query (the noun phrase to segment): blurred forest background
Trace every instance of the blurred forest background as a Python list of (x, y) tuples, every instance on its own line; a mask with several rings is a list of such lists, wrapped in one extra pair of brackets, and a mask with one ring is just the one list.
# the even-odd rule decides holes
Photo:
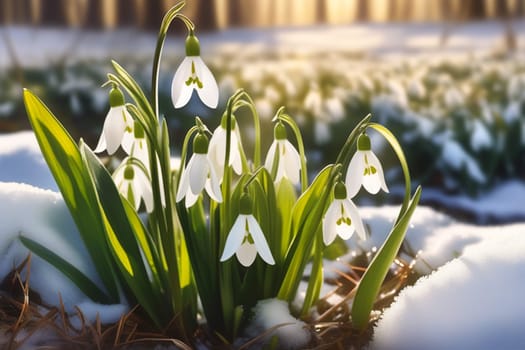
[[(184, 11), (189, 17), (195, 20), (200, 29), (210, 30), (241, 26), (255, 27), (282, 26), (299, 26), (323, 23), (330, 24), (346, 24), (357, 21), (370, 21), (374, 22), (395, 21), (463, 21), (496, 18), (506, 19), (523, 16), (525, 12), (525, 0), (425, 0), (421, 1), (403, 0), (189, 0)], [(178, 1), (174, 0), (0, 0), (0, 24), (20, 24), (66, 26), (105, 29), (123, 26), (130, 26), (152, 30), (157, 30), (164, 13)]]
[[(182, 58), (185, 29), (175, 22), (163, 53), (159, 91), (159, 104), (169, 123), (175, 148), (199, 114), (212, 129), (217, 125), (227, 100), (236, 89), (243, 88), (253, 97), (265, 132), (272, 134), (272, 116), (280, 106), (285, 106), (301, 127), (312, 171), (332, 161), (352, 127), (368, 113), (397, 134), (405, 151), (416, 183), (426, 186), (424, 200), (431, 201), (429, 187), (451, 194), (478, 196), (506, 183), (525, 180), (525, 0), (187, 0), (183, 12), (196, 23), (204, 59), (216, 77), (220, 87), (220, 101), (218, 110), (202, 109), (197, 102), (182, 110), (173, 110), (170, 94), (171, 79)], [(108, 109), (107, 89), (101, 88), (111, 67), (111, 59), (115, 59), (133, 75), (149, 95), (151, 60), (157, 31), (164, 13), (179, 0), (0, 0), (0, 133), (29, 128), (21, 95), (22, 88), (29, 88), (45, 101), (76, 138), (82, 137), (91, 145), (95, 144)], [(402, 183), (396, 160), (387, 147), (375, 142), (384, 159), (389, 183)], [(245, 142), (250, 144), (252, 132), (247, 126)], [(264, 142), (271, 143), (271, 135)]]

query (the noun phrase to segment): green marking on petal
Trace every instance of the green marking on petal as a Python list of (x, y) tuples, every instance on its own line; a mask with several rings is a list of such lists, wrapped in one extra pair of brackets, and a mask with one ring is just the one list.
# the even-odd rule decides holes
[(377, 169), (373, 166), (370, 167), (371, 173), (372, 174), (376, 174), (377, 173)]
[(193, 84), (196, 84), (199, 89), (201, 89), (203, 88), (203, 84), (199, 78), (196, 74), (195, 64), (193, 60), (192, 62), (191, 69), (191, 74), (185, 82), (186, 85), (189, 86)]

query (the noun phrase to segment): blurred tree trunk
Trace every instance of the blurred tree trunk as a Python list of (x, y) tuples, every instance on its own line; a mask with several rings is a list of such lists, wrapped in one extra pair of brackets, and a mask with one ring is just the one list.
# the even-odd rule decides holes
[(216, 5), (214, 0), (198, 0), (197, 11), (195, 19), (199, 29), (199, 31), (206, 31), (213, 30), (217, 29)]
[(316, 3), (316, 22), (319, 23), (326, 23), (327, 19), (327, 14), (326, 5), (324, 0), (317, 0)]
[(100, 28), (103, 26), (102, 5), (102, 0), (90, 0), (86, 11), (86, 15), (85, 26), (89, 28)]
[(137, 2), (133, 0), (118, 0), (117, 5), (117, 21), (118, 25), (131, 26), (136, 25), (141, 26), (140, 20), (138, 17), (138, 9)]
[[(485, 18), (486, 13), (485, 10), (485, 6), (484, 1), (478, 0), (468, 0), (461, 3), (465, 5), (466, 10), (465, 13), (466, 17), (465, 20), (474, 19), (478, 20), (481, 19)], [(502, 0), (505, 1), (506, 3), (506, 0)]]
[(59, 25), (65, 25), (65, 15), (62, 0), (46, 0), (45, 5), (41, 7), (42, 11), (42, 19), (41, 23), (44, 25), (50, 25), (54, 26)]
[(227, 9), (228, 25), (232, 27), (238, 27), (242, 25), (242, 18), (241, 5), (240, 0), (229, 0), (228, 2)]
[(369, 4), (367, 0), (357, 0), (356, 4), (357, 8), (357, 20), (361, 21), (365, 21), (369, 20), (369, 10), (368, 6)]
[(517, 47), (517, 41), (512, 22), (513, 18), (510, 7), (509, 6), (508, 1), (504, 0), (498, 0), (496, 3), (496, 16), (501, 19), (504, 23), (505, 28), (504, 37), (504, 44), (507, 51), (510, 52), (515, 51)]
[(399, 8), (400, 2), (396, 0), (390, 0), (388, 3), (388, 9), (387, 20), (390, 21), (399, 21), (400, 19)]
[(153, 30), (157, 31), (162, 21), (164, 14), (164, 0), (147, 0), (147, 5), (143, 7), (145, 13), (139, 14), (144, 16), (144, 25), (146, 29)]

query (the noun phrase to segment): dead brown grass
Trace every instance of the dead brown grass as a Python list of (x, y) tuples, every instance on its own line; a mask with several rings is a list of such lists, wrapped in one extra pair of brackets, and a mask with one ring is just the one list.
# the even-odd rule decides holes
[[(0, 284), (0, 349), (15, 350), (28, 345), (38, 349), (152, 349), (159, 345), (169, 348), (192, 349), (190, 345), (168, 336), (169, 330), (160, 331), (153, 328), (137, 307), (133, 309), (114, 324), (104, 324), (98, 319), (93, 323), (87, 322), (78, 308), (73, 315), (65, 313), (63, 305), (52, 307), (44, 305), (37, 294), (33, 293), (30, 288), (30, 275), (31, 255), (26, 260), (14, 269)], [(338, 278), (326, 282), (334, 286), (333, 291), (318, 302), (316, 315), (306, 321), (313, 336), (308, 349), (360, 349), (366, 346), (371, 339), (374, 325), (381, 310), (389, 305), (400, 290), (417, 279), (412, 268), (413, 262), (397, 258), (382, 288), (368, 327), (365, 331), (359, 331), (353, 328), (350, 319), (351, 304), (358, 282), (371, 258), (370, 254), (356, 257), (345, 271), (337, 271)], [(232, 346), (211, 333), (202, 326), (195, 333), (194, 340), (205, 347), (216, 349), (231, 349)], [(265, 333), (245, 343), (241, 348), (249, 349), (267, 334)]]

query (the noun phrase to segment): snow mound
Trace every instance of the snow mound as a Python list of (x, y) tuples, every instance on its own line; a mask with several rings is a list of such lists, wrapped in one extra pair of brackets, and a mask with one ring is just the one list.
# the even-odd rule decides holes
[[(40, 189), (26, 184), (0, 182), (0, 281), (4, 279), (8, 273), (28, 256), (29, 252), (19, 239), (21, 235), (37, 242), (56, 253), (76, 267), (101, 288), (103, 288), (97, 273), (67, 208), (60, 194), (49, 190)], [(33, 253), (31, 260), (29, 280), (31, 289), (38, 293), (45, 304), (59, 306), (62, 299), (66, 312), (75, 314), (75, 306), (79, 307), (87, 320), (93, 322), (99, 314), (102, 323), (108, 323), (117, 321), (123, 313), (129, 309), (126, 305), (98, 305), (94, 303), (79, 290), (68, 278), (45, 261)], [(27, 278), (25, 270), (22, 278)]]
[(304, 347), (310, 340), (310, 333), (306, 324), (290, 315), (288, 304), (284, 301), (276, 299), (267, 299), (259, 302), (254, 309), (255, 314), (254, 318), (246, 331), (246, 335), (251, 338), (257, 337), (275, 327), (274, 331), (270, 331), (264, 339), (264, 343), (270, 343), (275, 336), (278, 340), (278, 349), (299, 349)]
[(32, 131), (21, 131), (8, 134), (0, 134), (0, 181), (7, 182), (13, 182), (30, 184), (44, 189), (57, 190), (57, 185), (45, 161), (41, 152), (35, 136)]
[[(413, 287), (409, 287), (402, 291), (390, 308), (385, 311), (375, 330), (372, 349), (504, 349), (525, 349), (525, 334), (522, 326), (525, 322), (525, 304), (523, 297), (525, 290), (522, 279), (525, 274), (525, 224), (508, 226), (479, 228), (462, 226), (454, 227), (453, 231), (458, 233), (471, 231), (471, 237), (478, 236), (478, 241), (466, 243), (461, 256), (451, 261), (430, 275), (419, 280)], [(440, 238), (436, 235), (433, 240), (437, 242)]]

